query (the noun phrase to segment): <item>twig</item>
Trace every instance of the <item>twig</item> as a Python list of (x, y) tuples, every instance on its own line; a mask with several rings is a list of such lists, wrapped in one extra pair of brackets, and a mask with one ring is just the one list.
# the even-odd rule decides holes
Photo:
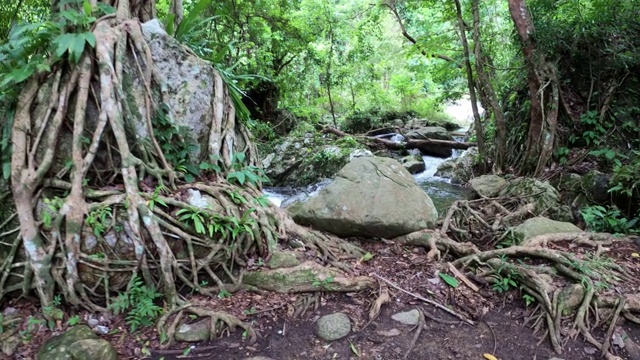
[(460, 323), (459, 321), (451, 320), (445, 320), (438, 317), (430, 313), (423, 308), (421, 308), (422, 311), (424, 316), (429, 319), (435, 321), (439, 323), (450, 325), (456, 325)]
[(485, 323), (490, 330), (493, 336), (494, 342), (493, 352), (490, 354), (494, 354), (495, 355), (497, 348), (497, 338), (495, 333), (491, 326), (483, 319), (481, 321)]
[(414, 347), (422, 331), (426, 324), (424, 317), (423, 311), (419, 311), (419, 321), (415, 333), (407, 351), (404, 356), (404, 359), (406, 360)]
[(474, 284), (463, 274), (454, 266), (449, 262), (448, 261), (447, 265), (450, 271), (458, 278), (470, 288), (474, 291), (477, 292), (479, 291), (479, 288)]
[(462, 315), (432, 300), (425, 298), (420, 295), (410, 292), (400, 287), (394, 283), (374, 273), (371, 275), (385, 282), (396, 289), (405, 293), (419, 300), (423, 301), (432, 305), (450, 314), (455, 316), (461, 320), (471, 325), (475, 324), (473, 321), (466, 318)]

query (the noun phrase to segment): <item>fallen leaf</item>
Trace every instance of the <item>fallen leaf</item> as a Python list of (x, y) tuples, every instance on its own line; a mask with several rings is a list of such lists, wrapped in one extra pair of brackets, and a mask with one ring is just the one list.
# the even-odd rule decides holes
[(499, 360), (494, 356), (490, 354), (486, 353), (482, 355), (484, 356), (483, 357), (488, 360)]
[(640, 257), (640, 254), (635, 252), (630, 255), (634, 258), (636, 258)]

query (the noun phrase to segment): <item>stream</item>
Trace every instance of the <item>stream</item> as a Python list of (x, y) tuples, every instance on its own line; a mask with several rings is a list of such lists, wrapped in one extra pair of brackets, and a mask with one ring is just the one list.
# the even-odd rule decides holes
[[(452, 184), (449, 179), (434, 176), (439, 164), (449, 159), (458, 157), (463, 151), (454, 149), (451, 157), (447, 159), (423, 155), (422, 158), (425, 164), (425, 171), (413, 175), (417, 183), (431, 198), (438, 212), (440, 218), (444, 217), (448, 208), (457, 200), (470, 198), (473, 194), (470, 189)], [(266, 188), (262, 191), (274, 204), (280, 207), (285, 207), (294, 202), (314, 196), (332, 181), (324, 180), (318, 183), (302, 188)], [(458, 130), (451, 133), (464, 133), (473, 120), (470, 98), (466, 97), (446, 105), (445, 112), (453, 118), (462, 127)], [(402, 137), (398, 134), (387, 134), (392, 141), (403, 141)], [(463, 141), (464, 137), (454, 135), (455, 141)], [(484, 111), (478, 103), (480, 113)]]
[[(448, 159), (458, 157), (462, 152), (459, 150), (453, 150), (452, 156), (447, 159), (423, 155), (422, 158), (425, 164), (425, 171), (414, 175), (414, 178), (418, 184), (429, 196), (432, 200), (437, 210), (440, 217), (444, 217), (446, 211), (456, 200), (469, 198), (471, 194), (471, 190), (467, 188), (451, 184), (448, 179), (435, 176), (436, 171), (439, 164)], [(269, 200), (277, 206), (281, 207), (285, 207), (292, 203), (306, 198), (315, 196), (318, 192), (332, 182), (329, 180), (324, 180), (320, 182), (306, 187), (298, 188), (287, 187), (271, 188), (264, 188), (263, 193), (268, 196)], [(458, 141), (462, 141), (464, 138), (453, 136)]]

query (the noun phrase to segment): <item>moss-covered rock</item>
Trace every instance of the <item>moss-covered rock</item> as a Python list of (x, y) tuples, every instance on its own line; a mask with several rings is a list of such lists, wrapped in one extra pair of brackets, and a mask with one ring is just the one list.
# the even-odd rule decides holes
[(465, 184), (474, 176), (474, 168), (478, 154), (477, 148), (473, 147), (464, 151), (459, 157), (447, 160), (441, 163), (438, 167), (435, 176), (450, 179), (452, 184)]
[(88, 326), (82, 325), (73, 327), (63, 334), (50, 338), (39, 350), (37, 356), (37, 360), (87, 360), (91, 359), (110, 360), (118, 360), (117, 351), (105, 340), (99, 338), (91, 330)]
[(501, 197), (511, 197), (520, 198), (535, 205), (534, 213), (537, 215), (543, 215), (553, 220), (569, 222), (573, 220), (572, 214), (570, 209), (567, 205), (563, 204), (559, 193), (551, 184), (532, 178), (518, 178), (508, 183), (500, 193)]
[(324, 136), (319, 133), (308, 133), (301, 137), (289, 137), (275, 147), (274, 152), (266, 156), (262, 162), (265, 171), (273, 186), (306, 186), (325, 178), (332, 178), (353, 156), (368, 156), (371, 152), (365, 152), (364, 147), (352, 138), (348, 137), (337, 140)]
[(529, 219), (517, 226), (510, 229), (517, 243), (521, 242), (540, 235), (560, 233), (583, 232), (580, 228), (571, 223), (552, 220), (544, 217), (536, 217)]

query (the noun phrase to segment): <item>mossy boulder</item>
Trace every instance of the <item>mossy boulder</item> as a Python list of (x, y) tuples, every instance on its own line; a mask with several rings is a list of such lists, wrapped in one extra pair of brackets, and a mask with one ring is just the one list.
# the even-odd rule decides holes
[(411, 174), (398, 161), (388, 158), (376, 157), (356, 158), (340, 170), (333, 182), (323, 189), (314, 197), (299, 205), (294, 205), (288, 208), (295, 221), (303, 225), (309, 225), (342, 237), (369, 237), (392, 238), (423, 229), (434, 228), (438, 217), (437, 211), (430, 197), (420, 188)]
[(274, 148), (274, 152), (268, 155), (263, 159), (262, 164), (266, 174), (270, 181), (272, 186), (292, 186), (297, 187), (310, 185), (324, 178), (333, 178), (338, 171), (354, 157), (372, 155), (364, 147), (351, 138), (334, 140), (319, 133), (308, 133), (301, 137), (289, 137)]
[(584, 232), (572, 223), (552, 220), (544, 217), (536, 217), (529, 219), (517, 226), (510, 229), (515, 239), (518, 243), (525, 240), (541, 235), (561, 233)]
[(37, 360), (87, 360), (91, 359), (110, 360), (118, 360), (118, 355), (114, 348), (105, 340), (99, 338), (91, 330), (88, 326), (81, 325), (73, 327), (65, 333), (48, 339), (45, 343), (39, 350), (37, 354)]
[(474, 176), (474, 168), (478, 154), (477, 148), (471, 147), (463, 152), (459, 157), (447, 160), (441, 163), (438, 167), (435, 176), (450, 179), (452, 184), (465, 184)]
[(537, 215), (543, 215), (551, 219), (559, 221), (569, 222), (573, 220), (571, 210), (568, 205), (563, 204), (559, 193), (549, 182), (545, 182), (532, 178), (518, 178), (508, 183), (502, 190), (499, 195), (502, 197), (509, 197), (520, 198), (527, 202), (535, 205), (534, 213)]

